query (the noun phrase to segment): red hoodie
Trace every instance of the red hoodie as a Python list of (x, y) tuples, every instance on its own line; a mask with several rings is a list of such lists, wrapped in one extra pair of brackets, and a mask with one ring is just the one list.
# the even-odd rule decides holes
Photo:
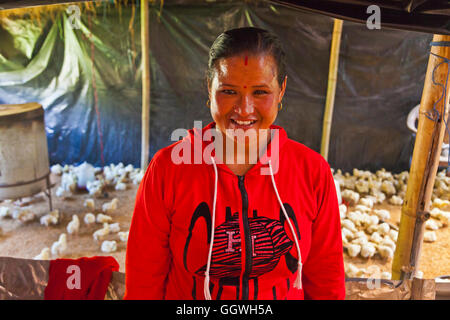
[[(212, 299), (345, 299), (345, 282), (339, 210), (334, 182), (328, 163), (316, 152), (299, 143), (288, 138), (285, 130), (272, 124), (275, 134), (263, 156), (244, 176), (237, 176), (224, 164), (206, 160), (194, 165), (193, 154), (181, 153), (192, 160), (192, 164), (186, 163), (174, 164), (171, 155), (187, 144), (192, 152), (199, 149), (207, 155), (209, 150), (215, 158), (213, 148), (206, 147), (212, 142), (200, 142), (205, 131), (216, 126), (213, 122), (202, 129), (191, 129), (184, 139), (158, 151), (154, 156), (139, 187), (129, 234), (126, 257), (126, 288), (125, 299), (205, 299), (205, 271), (209, 268), (209, 289)], [(297, 244), (299, 245), (302, 266), (301, 273), (301, 290), (293, 286), (300, 266), (297, 262), (299, 255)], [(273, 175), (268, 174), (269, 170), (268, 159), (271, 163)], [(212, 238), (213, 248), (209, 253)]]

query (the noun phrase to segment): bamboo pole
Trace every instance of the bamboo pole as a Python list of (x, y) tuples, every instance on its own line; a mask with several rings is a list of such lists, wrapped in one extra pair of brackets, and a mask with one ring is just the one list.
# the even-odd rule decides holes
[[(397, 244), (392, 267), (392, 279), (396, 280), (412, 278), (417, 270), (423, 238), (424, 223), (429, 217), (430, 202), (435, 179), (438, 167), (440, 153), (444, 135), (445, 125), (442, 119), (448, 116), (448, 107), (445, 114), (443, 114), (444, 105), (448, 105), (450, 90), (443, 92), (443, 86), (433, 84), (433, 69), (435, 82), (444, 85), (448, 76), (448, 66), (444, 63), (437, 68), (435, 67), (444, 60), (430, 53), (420, 108), (418, 129), (413, 154), (405, 200), (403, 205)], [(450, 59), (450, 47), (440, 46), (431, 46), (431, 52), (445, 58)], [(433, 105), (440, 99), (443, 99), (435, 105), (441, 116), (437, 122), (427, 118), (426, 114), (433, 109)], [(433, 42), (450, 41), (450, 36), (434, 35)]]
[(149, 135), (150, 113), (150, 75), (149, 52), (149, 17), (148, 0), (141, 0), (141, 34), (142, 56), (142, 120), (141, 127), (142, 125), (141, 148), (141, 169), (147, 169), (149, 158), (149, 143), (150, 139)]
[(328, 161), (328, 156), (329, 144), (332, 120), (334, 106), (335, 94), (337, 79), (337, 75), (339, 59), (339, 54), (342, 30), (343, 20), (338, 19), (334, 19), (334, 23), (332, 40), (331, 47), (329, 69), (327, 92), (326, 102), (324, 114), (323, 125), (322, 137), (321, 144), (321, 155)]

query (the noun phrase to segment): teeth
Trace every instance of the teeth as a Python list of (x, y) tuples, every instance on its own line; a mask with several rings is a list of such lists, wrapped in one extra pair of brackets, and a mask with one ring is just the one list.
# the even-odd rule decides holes
[(234, 120), (237, 124), (242, 125), (248, 125), (253, 123), (255, 121), (244, 121)]

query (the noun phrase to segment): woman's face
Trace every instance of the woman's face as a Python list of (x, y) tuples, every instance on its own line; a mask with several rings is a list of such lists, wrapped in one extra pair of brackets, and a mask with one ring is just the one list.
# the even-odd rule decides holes
[(248, 130), (256, 130), (256, 136), (263, 130), (268, 129), (275, 120), (278, 112), (278, 106), (282, 99), (285, 91), (287, 76), (284, 80), (281, 89), (277, 80), (277, 67), (274, 59), (272, 55), (248, 55), (244, 54), (242, 55), (219, 59), (216, 65), (214, 76), (208, 86), (212, 117), (216, 124), (217, 128), (227, 136), (227, 129), (235, 130), (242, 129), (246, 132)]

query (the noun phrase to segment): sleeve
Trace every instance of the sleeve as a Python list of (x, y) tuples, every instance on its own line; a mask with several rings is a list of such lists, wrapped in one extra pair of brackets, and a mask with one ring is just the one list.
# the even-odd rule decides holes
[(135, 206), (130, 227), (126, 255), (126, 261), (125, 266), (126, 270), (125, 283), (126, 287), (125, 292), (124, 299), (130, 299), (137, 300), (141, 299), (154, 300), (160, 300), (164, 299), (165, 293), (166, 281), (170, 266), (171, 260), (171, 255), (169, 245), (169, 239), (170, 223), (169, 212), (164, 203), (163, 180), (164, 173), (161, 161), (156, 154), (153, 158), (140, 184), (136, 197)]
[(303, 278), (304, 299), (337, 300), (345, 299), (345, 277), (343, 257), (343, 250), (340, 220), (339, 209), (334, 181), (329, 165), (325, 160), (321, 159), (320, 169), (320, 177), (317, 182), (317, 204), (318, 212), (312, 224), (311, 241), (311, 246), (309, 255), (304, 263), (302, 276)]

